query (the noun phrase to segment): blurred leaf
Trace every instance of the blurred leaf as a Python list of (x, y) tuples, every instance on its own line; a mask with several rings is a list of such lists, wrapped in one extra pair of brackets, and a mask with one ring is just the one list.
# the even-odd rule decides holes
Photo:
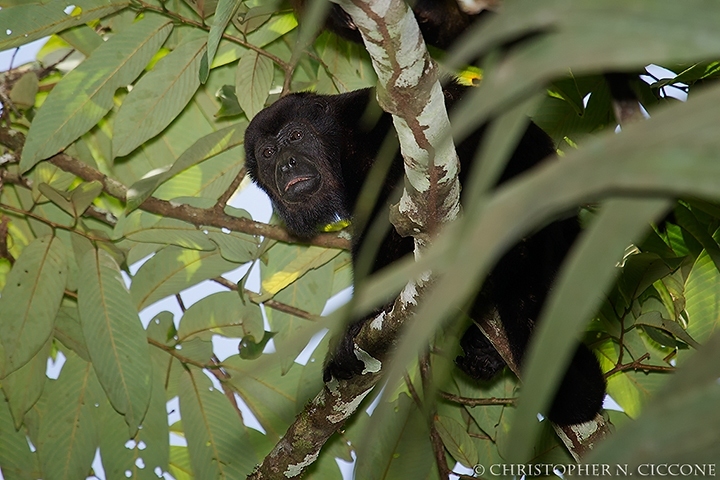
[(454, 419), (444, 416), (437, 416), (434, 421), (434, 425), (443, 442), (445, 447), (455, 460), (459, 462), (469, 469), (478, 464), (478, 455), (470, 437), (464, 427)]
[[(362, 472), (363, 478), (370, 479), (410, 478), (419, 479), (435, 478), (432, 472), (436, 473), (433, 451), (429, 440), (426, 421), (407, 395), (401, 394), (393, 405), (394, 408), (385, 410), (389, 412), (383, 420), (383, 427), (371, 440), (366, 436), (358, 446), (357, 455), (356, 472)], [(360, 414), (359, 421), (365, 423), (369, 418), (364, 412)]]
[(620, 257), (627, 244), (642, 238), (648, 223), (666, 211), (670, 205), (670, 201), (662, 199), (613, 199), (605, 203), (598, 217), (569, 255), (560, 272), (555, 287), (548, 297), (524, 361), (524, 392), (533, 392), (523, 396), (518, 405), (517, 415), (511, 432), (510, 447), (514, 461), (527, 458), (540, 427), (537, 421), (537, 413), (550, 403), (555, 387), (559, 384), (567, 362), (575, 350), (574, 339), (600, 304), (592, 292), (607, 290), (617, 272), (614, 262)]
[(15, 106), (22, 109), (26, 109), (34, 106), (38, 89), (38, 78), (35, 72), (31, 71), (31, 72), (26, 73), (17, 80), (10, 91), (9, 95), (11, 100)]
[(32, 122), (22, 154), (21, 169), (26, 172), (41, 160), (57, 153), (95, 125), (113, 107), (113, 98), (117, 89), (128, 85), (139, 75), (163, 43), (172, 29), (171, 20), (158, 16), (148, 15), (124, 31), (114, 36), (93, 51), (92, 55), (66, 76), (53, 88)]

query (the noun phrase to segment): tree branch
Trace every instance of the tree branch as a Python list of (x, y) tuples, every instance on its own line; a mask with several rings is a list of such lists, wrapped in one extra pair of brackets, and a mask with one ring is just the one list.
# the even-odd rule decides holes
[[(197, 226), (212, 226), (249, 234), (262, 236), (289, 243), (305, 243), (330, 248), (350, 249), (350, 243), (342, 234), (330, 233), (322, 233), (307, 241), (294, 238), (282, 227), (270, 225), (244, 218), (231, 216), (215, 209), (205, 209), (158, 199), (154, 197), (148, 197), (138, 208), (149, 213), (182, 220)], [(101, 183), (105, 193), (124, 202), (126, 201), (127, 187), (121, 183), (109, 177), (80, 161), (64, 153), (60, 153), (52, 157), (48, 161), (59, 168), (75, 175), (86, 181), (97, 181)], [(22, 133), (0, 126), (0, 143), (16, 152), (17, 157), (24, 144), (25, 137)]]
[[(406, 188), (392, 221), (401, 234), (415, 236), (417, 247), (425, 247), (443, 224), (454, 219), (459, 211), (458, 161), (450, 135), (450, 127), (436, 65), (428, 55), (414, 15), (403, 0), (395, 0), (382, 4), (368, 0), (338, 1), (359, 28), (379, 79), (378, 98), (381, 107), (392, 114), (405, 160)], [(273, 450), (249, 479), (296, 478), (317, 458), (320, 450), (329, 437), (343, 425), (380, 378), (380, 367), (399, 337), (401, 327), (410, 316), (429, 279), (425, 277), (416, 281), (411, 281), (389, 311), (382, 311), (373, 321), (367, 321), (355, 338), (356, 347), (367, 354), (366, 373), (345, 381), (334, 380), (306, 407)]]

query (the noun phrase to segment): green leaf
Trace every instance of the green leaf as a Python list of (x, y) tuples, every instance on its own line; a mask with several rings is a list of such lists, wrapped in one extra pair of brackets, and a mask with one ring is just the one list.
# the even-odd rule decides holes
[(69, 353), (58, 380), (48, 382), (43, 397), (45, 401), (40, 417), (39, 433), (36, 445), (46, 479), (51, 480), (58, 479), (85, 478), (90, 468), (97, 445), (98, 426), (93, 421), (95, 404), (102, 400), (102, 392), (91, 365)]
[(194, 250), (189, 250), (174, 246), (168, 246), (158, 252), (142, 266), (133, 278), (131, 289), (133, 302), (139, 310), (161, 299), (179, 292), (206, 279), (213, 278), (238, 267), (238, 265), (224, 260), (217, 251), (205, 252)]
[(473, 443), (471, 438), (463, 426), (454, 419), (446, 416), (437, 416), (434, 421), (435, 427), (442, 440), (445, 447), (455, 460), (467, 467), (471, 468), (478, 463), (478, 454)]
[(707, 468), (715, 465), (720, 455), (720, 429), (713, 428), (720, 423), (720, 409), (716, 408), (720, 400), (720, 386), (717, 381), (720, 371), (720, 335), (716, 334), (678, 369), (662, 390), (657, 393), (639, 419), (617, 430), (611, 440), (598, 443), (584, 460), (590, 464), (614, 464), (625, 465), (634, 472), (639, 465), (668, 464), (696, 465), (706, 469), (704, 474), (693, 470), (692, 476), (698, 478), (710, 478)]
[[(383, 428), (371, 437), (367, 435), (367, 428), (360, 430), (365, 432), (365, 436), (359, 439), (357, 458), (356, 471), (362, 473), (362, 478), (373, 480), (380, 480), (402, 478), (425, 479), (436, 469), (427, 428), (427, 423), (408, 395), (400, 394), (397, 401), (384, 410), (386, 415), (382, 423)], [(372, 422), (364, 413), (361, 421)]]
[(37, 452), (31, 452), (28, 442), (25, 429), (23, 428), (16, 430), (7, 402), (0, 401), (0, 465), (2, 465), (2, 473), (5, 480), (16, 480), (35, 479), (43, 477), (39, 465), (39, 456)]
[(208, 228), (208, 237), (219, 247), (222, 257), (229, 261), (241, 264), (252, 260), (257, 257), (259, 244), (258, 237), (255, 236), (232, 231), (226, 233), (220, 229), (212, 228)]
[(192, 98), (199, 86), (197, 75), (202, 54), (205, 50), (205, 36), (189, 35), (175, 50), (161, 59), (153, 69), (140, 79), (125, 99), (118, 112), (114, 123), (113, 138), (113, 158), (127, 155), (140, 145), (165, 129), (178, 115)]
[[(339, 254), (342, 250), (316, 247), (291, 246), (289, 250), (283, 250), (283, 258), (274, 263), (272, 267), (263, 268), (263, 277), (261, 287), (262, 293), (257, 301), (263, 301), (270, 298), (293, 283), (309, 271), (325, 265)], [(275, 253), (281, 253), (280, 249), (275, 249)]]
[(31, 107), (35, 104), (35, 100), (38, 89), (38, 78), (36, 72), (31, 71), (26, 73), (15, 83), (10, 91), (10, 98), (16, 107), (26, 109)]
[(240, 122), (204, 136), (199, 139), (178, 158), (169, 169), (154, 175), (139, 180), (128, 189), (128, 202), (127, 207), (128, 211), (134, 210), (160, 186), (169, 179), (197, 164), (243, 144), (246, 123)]
[(250, 440), (249, 431), (243, 424), (223, 393), (213, 387), (209, 379), (199, 370), (191, 367), (184, 377), (179, 393), (181, 414), (191, 462), (195, 478), (214, 479), (238, 479), (248, 475), (261, 459), (254, 449), (254, 445)]
[(2, 386), (17, 429), (21, 427), (25, 413), (35, 404), (40, 397), (47, 378), (46, 374), (48, 359), (53, 340), (49, 339), (46, 343), (34, 357), (25, 365), (3, 379)]
[(114, 408), (124, 415), (131, 437), (135, 434), (147, 410), (151, 391), (150, 377), (151, 367), (146, 335), (118, 267), (112, 257), (103, 250), (91, 250), (81, 259), (78, 295), (78, 305), (85, 339), (97, 376)]
[(55, 154), (90, 129), (112, 108), (115, 91), (130, 84), (142, 71), (173, 29), (169, 19), (151, 14), (145, 17), (111, 38), (93, 51), (92, 55), (62, 79), (52, 90), (32, 122), (22, 154), (21, 169), (26, 172), (41, 160)]
[(55, 328), (54, 332), (55, 338), (61, 342), (66, 347), (71, 350), (87, 362), (91, 361), (87, 348), (82, 330), (82, 328), (76, 303), (74, 306), (66, 305), (61, 306), (55, 321)]
[(163, 372), (157, 368), (153, 368), (153, 388), (149, 408), (142, 424), (142, 428), (137, 435), (129, 441), (123, 417), (117, 413), (107, 401), (101, 402), (99, 420), (102, 426), (99, 445), (106, 478), (111, 479), (131, 478), (141, 480), (158, 480), (155, 470), (159, 468), (164, 472), (168, 470), (169, 448), (168, 436), (169, 432), (165, 396)]
[(244, 113), (240, 105), (237, 97), (235, 93), (235, 87), (231, 85), (225, 85), (217, 92), (216, 97), (220, 100), (221, 104), (220, 109), (216, 112), (216, 117), (220, 118), (225, 117), (230, 117)]
[(236, 74), (235, 89), (238, 101), (246, 116), (250, 120), (263, 108), (268, 97), (274, 74), (274, 69), (273, 62), (265, 56), (259, 54), (253, 50), (248, 50), (241, 57), (238, 63)]
[(140, 211), (136, 211), (119, 221), (117, 229), (124, 238), (139, 242), (166, 244), (171, 244), (198, 250), (215, 250), (216, 246), (208, 237), (208, 235), (197, 227), (181, 220), (170, 218), (159, 218), (155, 215)]
[(197, 337), (209, 341), (213, 335), (218, 334), (230, 337), (243, 337), (247, 335), (252, 335), (259, 341), (264, 335), (262, 316), (259, 307), (252, 303), (244, 303), (237, 292), (220, 292), (208, 296), (200, 300), (187, 309), (182, 318), (177, 334), (180, 341), (193, 337)]
[[(278, 361), (264, 361), (268, 356), (262, 356), (260, 360), (250, 361), (242, 359), (239, 355), (234, 355), (223, 361), (223, 367), (228, 369), (232, 377), (230, 381), (234, 389), (243, 399), (267, 433), (268, 439), (274, 442), (278, 440), (308, 400), (314, 396), (323, 385), (319, 365), (323, 360), (314, 354), (316, 365), (297, 366), (284, 374)], [(316, 374), (305, 376), (305, 369), (309, 369)]]
[(241, 2), (236, 0), (219, 0), (217, 5), (208, 37), (208, 46), (207, 50), (203, 55), (199, 72), (199, 81), (204, 84), (207, 80), (209, 73), (209, 68), (217, 51), (218, 46), (223, 33), (234, 13), (241, 4)]
[(25, 248), (8, 276), (5, 288), (0, 299), (0, 337), (5, 348), (6, 364), (6, 374), (11, 373), (27, 363), (40, 350), (52, 333), (54, 321), (63, 296), (68, 274), (67, 255), (65, 247), (57, 237), (45, 236), (35, 240)]
[(692, 266), (685, 285), (685, 307), (688, 317), (688, 324), (687, 333), (702, 344), (712, 333), (717, 331), (720, 326), (720, 274), (711, 256), (707, 251), (703, 251)]
[(74, 48), (87, 57), (97, 48), (103, 43), (103, 39), (101, 35), (92, 28), (87, 25), (78, 25), (78, 26), (68, 29), (60, 33), (59, 36)]
[[(108, 15), (127, 6), (130, 2), (126, 0), (78, 0), (72, 3), (77, 7), (71, 14), (64, 11), (68, 6), (68, 2), (63, 0), (54, 0), (44, 4), (40, 3), (33, 3), (0, 9), (0, 23), (3, 27), (2, 37), (0, 41), (0, 50), (5, 50), (22, 45), (74, 26), (83, 24), (95, 19)], [(11, 32), (8, 35), (6, 29)]]

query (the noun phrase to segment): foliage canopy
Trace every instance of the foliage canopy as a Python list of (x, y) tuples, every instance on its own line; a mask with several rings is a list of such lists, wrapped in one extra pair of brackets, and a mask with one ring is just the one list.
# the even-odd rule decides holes
[[(438, 61), (448, 72), (469, 59), (484, 56), (481, 84), (451, 121), (460, 136), (479, 122), (492, 121), (463, 218), (415, 265), (398, 267), (356, 290), (357, 302), (332, 317), (320, 317), (327, 300), (353, 283), (347, 237), (341, 232), (322, 233), (309, 245), (294, 243), (281, 226), (256, 221), (230, 197), (251, 187), (243, 179), (243, 133), (249, 119), (283, 92), (307, 90), (333, 94), (375, 85), (376, 76), (366, 50), (324, 31), (306, 47), (293, 10), (280, 1), (103, 0), (0, 1), (0, 51), (49, 36), (36, 61), (0, 75), (0, 386), (0, 469), (5, 479), (86, 477), (98, 449), (106, 478), (242, 478), (250, 474), (322, 387), (322, 363), (329, 343), (326, 337), (302, 365), (295, 360), (321, 328), (340, 329), (342, 314), (356, 316), (383, 302), (388, 290), (399, 291), (411, 273), (433, 267), (439, 279), (398, 351), (405, 381), (385, 388), (377, 416), (364, 412), (375, 391), (342, 430), (333, 435), (303, 478), (342, 478), (335, 459), (357, 459), (357, 478), (439, 478), (436, 462), (467, 467), (511, 462), (566, 464), (574, 461), (549, 424), (533, 418), (545, 403), (580, 331), (607, 373), (608, 393), (623, 410), (605, 413), (618, 432), (600, 443), (586, 459), (596, 463), (715, 463), (720, 456), (720, 335), (720, 161), (719, 110), (720, 4), (709, 0), (512, 0), (472, 38)], [(440, 325), (467, 300), (504, 248), (565, 211), (580, 208), (588, 228), (559, 279), (523, 373), (523, 389), (512, 372), (482, 386), (472, 383), (452, 367), (459, 329)], [(528, 114), (555, 140), (561, 159), (500, 189), (490, 188)], [(648, 81), (631, 83), (649, 118), (616, 129), (613, 101), (603, 72), (643, 72)], [(223, 337), (239, 343), (239, 352), (220, 359), (215, 348)], [(252, 265), (260, 272), (260, 292), (245, 287)], [(48, 359), (65, 361), (56, 379), (46, 376)], [(528, 36), (504, 56), (494, 54), (501, 43)], [(432, 335), (432, 353), (418, 365), (417, 350)], [(654, 78), (652, 63), (679, 73), (666, 79)], [(666, 94), (674, 89), (690, 96), (684, 103)], [(270, 337), (276, 353), (261, 354)], [(261, 427), (247, 427), (249, 411)]]

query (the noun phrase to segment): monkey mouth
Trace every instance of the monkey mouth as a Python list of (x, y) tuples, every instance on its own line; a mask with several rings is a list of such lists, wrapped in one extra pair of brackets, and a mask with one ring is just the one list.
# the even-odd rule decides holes
[(306, 176), (300, 176), (293, 178), (285, 184), (284, 192), (288, 192), (289, 189), (295, 185), (300, 184), (298, 183), (309, 181), (313, 179), (315, 177), (308, 175)]
[(306, 201), (309, 196), (317, 192), (321, 185), (321, 175), (297, 175), (285, 182), (282, 192), (282, 197), (286, 202), (295, 203)]

